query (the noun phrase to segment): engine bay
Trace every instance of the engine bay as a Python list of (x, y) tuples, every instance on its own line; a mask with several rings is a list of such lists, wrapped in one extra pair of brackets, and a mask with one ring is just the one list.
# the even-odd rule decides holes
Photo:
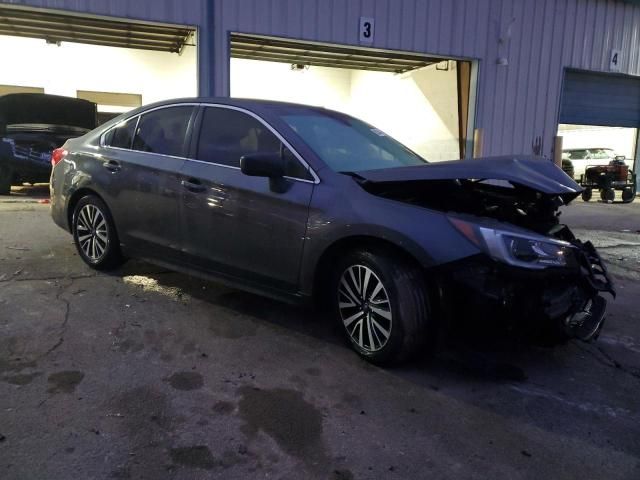
[(528, 187), (499, 180), (451, 179), (453, 180), (422, 180), (395, 182), (362, 182), (361, 184), (366, 191), (374, 195), (443, 212), (461, 213), (491, 218), (516, 225), (545, 235), (554, 234), (558, 230), (560, 212), (559, 207), (566, 204), (561, 196), (541, 193)]

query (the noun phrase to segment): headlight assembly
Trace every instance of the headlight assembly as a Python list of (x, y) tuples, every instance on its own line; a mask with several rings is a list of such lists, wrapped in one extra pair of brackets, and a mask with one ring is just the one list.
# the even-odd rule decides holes
[(489, 228), (454, 218), (450, 218), (451, 223), (455, 226), (457, 230), (472, 242), (484, 250), (494, 259), (515, 266), (534, 269), (542, 269), (550, 267), (563, 267), (567, 265), (566, 255), (572, 247), (570, 243), (533, 234), (529, 235)]

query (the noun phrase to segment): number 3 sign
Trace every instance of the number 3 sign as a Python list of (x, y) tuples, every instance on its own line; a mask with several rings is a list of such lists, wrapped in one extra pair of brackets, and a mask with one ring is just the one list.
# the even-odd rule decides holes
[(359, 28), (359, 37), (360, 43), (364, 43), (369, 44), (373, 43), (374, 35), (374, 19), (367, 17), (360, 17)]

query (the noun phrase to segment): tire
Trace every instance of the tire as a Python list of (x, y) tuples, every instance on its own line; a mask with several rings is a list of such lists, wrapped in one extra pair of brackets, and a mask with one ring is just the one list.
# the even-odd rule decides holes
[(12, 173), (8, 167), (4, 167), (0, 166), (0, 195), (10, 195), (12, 179)]
[(124, 261), (120, 251), (119, 241), (113, 220), (109, 210), (105, 203), (95, 195), (88, 195), (79, 200), (74, 210), (72, 225), (73, 237), (78, 253), (84, 262), (92, 268), (98, 270), (111, 270), (121, 265)]
[(582, 200), (586, 202), (588, 202), (591, 200), (592, 196), (593, 193), (591, 188), (585, 188), (582, 193)]
[[(434, 335), (429, 335), (431, 329), (430, 312), (427, 290), (422, 273), (418, 268), (401, 258), (379, 249), (355, 250), (343, 257), (337, 264), (332, 276), (331, 295), (336, 318), (353, 349), (361, 356), (374, 364), (383, 365), (397, 364), (409, 359), (420, 351)], [(359, 293), (366, 282), (365, 297)]]
[(615, 199), (615, 190), (611, 189), (612, 188), (607, 188), (600, 191), (601, 200), (608, 203), (609, 202), (613, 202)]
[(623, 189), (622, 194), (622, 201), (625, 203), (630, 203), (634, 201), (636, 194), (634, 189), (630, 187), (627, 187)]
[(564, 158), (561, 162), (561, 167), (564, 172), (573, 180), (575, 175), (575, 170), (573, 164), (570, 160)]

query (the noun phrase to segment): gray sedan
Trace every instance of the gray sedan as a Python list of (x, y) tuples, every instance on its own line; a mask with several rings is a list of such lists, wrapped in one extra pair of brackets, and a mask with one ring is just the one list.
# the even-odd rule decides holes
[(580, 241), (558, 221), (557, 208), (580, 195), (580, 187), (551, 162), (535, 157), (505, 157), (431, 164), (379, 130), (345, 114), (314, 107), (265, 101), (198, 98), (163, 102), (129, 112), (54, 151), (51, 183), (52, 217), (57, 224), (72, 233), (81, 259), (95, 269), (114, 269), (128, 257), (140, 258), (181, 271), (214, 279), (240, 288), (291, 302), (315, 301), (332, 312), (356, 352), (379, 365), (400, 361), (428, 348), (442, 327), (493, 326), (556, 342), (573, 336), (587, 341), (598, 336), (607, 307), (602, 292), (615, 293), (594, 246)]

